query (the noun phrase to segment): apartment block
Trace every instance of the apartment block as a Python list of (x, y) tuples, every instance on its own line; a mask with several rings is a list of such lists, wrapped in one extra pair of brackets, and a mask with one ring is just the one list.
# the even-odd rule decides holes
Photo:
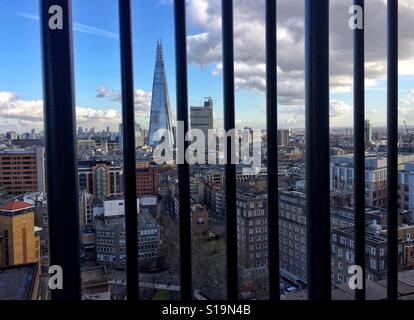
[[(386, 208), (386, 198), (387, 170), (387, 158), (379, 154), (367, 154), (365, 161), (366, 199), (366, 206)], [(331, 191), (349, 192), (353, 192), (354, 178), (354, 167), (353, 169), (354, 158), (353, 154), (349, 154), (345, 155), (331, 157), (330, 170), (330, 185)], [(398, 161), (399, 170), (403, 170), (406, 163), (414, 162), (414, 154), (408, 155), (399, 154)]]
[(237, 233), (238, 245), (239, 269), (240, 277), (245, 281), (266, 277), (268, 271), (267, 267), (268, 263), (268, 249), (267, 245), (268, 241), (267, 218), (267, 194), (254, 194), (242, 192), (238, 192), (236, 204), (237, 206)]
[[(374, 281), (380, 281), (386, 279), (387, 275), (387, 236), (386, 225), (381, 225), (374, 223), (367, 228), (365, 239), (366, 246), (365, 250), (366, 256), (366, 270), (368, 279)], [(354, 238), (355, 236), (353, 228), (339, 228), (333, 230), (331, 243), (332, 253), (332, 279), (333, 283), (344, 283), (349, 280), (348, 268), (355, 263), (355, 245)], [(398, 229), (398, 254), (400, 271), (413, 269), (414, 265), (414, 226), (400, 225)]]
[(281, 276), (295, 283), (307, 284), (307, 248), (306, 203), (305, 193), (296, 191), (279, 191), (279, 230), (280, 244), (279, 242)]

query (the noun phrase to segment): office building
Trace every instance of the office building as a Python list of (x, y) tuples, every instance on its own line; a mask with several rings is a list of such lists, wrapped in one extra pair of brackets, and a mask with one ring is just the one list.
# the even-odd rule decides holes
[(10, 195), (19, 195), (38, 191), (43, 192), (45, 191), (45, 166), (44, 147), (35, 147), (28, 149), (6, 149), (0, 150), (0, 187), (6, 187)]
[(242, 192), (238, 192), (236, 204), (237, 206), (237, 228), (239, 267), (240, 278), (245, 281), (249, 281), (265, 277), (267, 274), (268, 254), (267, 243), (268, 245), (267, 224), (267, 194), (254, 194)]
[(289, 130), (285, 129), (279, 129), (277, 133), (277, 142), (278, 146), (287, 146), (289, 143)]
[[(96, 260), (98, 264), (102, 264), (115, 266), (119, 266), (125, 263), (126, 259), (126, 253), (125, 222), (124, 216), (120, 215), (113, 215), (110, 212), (108, 216), (105, 211), (105, 217), (97, 220), (96, 227)], [(161, 242), (161, 228), (157, 221), (145, 210), (141, 210), (138, 216), (139, 252), (139, 260), (141, 263), (154, 262), (159, 258)]]
[(136, 174), (137, 197), (153, 195), (159, 195), (159, 172), (158, 167), (154, 165), (150, 165), (149, 163), (137, 163)]
[(365, 120), (364, 132), (365, 140), (365, 145), (368, 146), (372, 141), (372, 130), (371, 125), (369, 119)]
[(204, 106), (190, 106), (190, 119), (191, 129), (197, 129), (201, 130), (204, 134), (205, 138), (205, 144), (207, 148), (208, 142), (208, 135), (209, 129), (213, 129), (214, 125), (213, 108), (213, 102), (212, 98), (205, 98)]
[(149, 131), (149, 145), (155, 147), (158, 143), (156, 137), (153, 136), (158, 130), (163, 129), (168, 131), (165, 133), (166, 139), (168, 139), (172, 146), (174, 145), (174, 141), (172, 129), (172, 123), (170, 105), (164, 58), (162, 42), (158, 41), (157, 45), (156, 62), (154, 74), (153, 85)]

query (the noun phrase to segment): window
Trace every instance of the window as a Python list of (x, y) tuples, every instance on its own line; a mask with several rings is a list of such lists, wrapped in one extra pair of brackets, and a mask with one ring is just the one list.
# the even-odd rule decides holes
[(377, 270), (377, 261), (374, 259), (370, 259), (370, 268), (373, 270)]

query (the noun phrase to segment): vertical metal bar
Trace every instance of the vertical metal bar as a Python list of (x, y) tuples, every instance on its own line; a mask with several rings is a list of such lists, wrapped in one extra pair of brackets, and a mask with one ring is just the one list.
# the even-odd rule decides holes
[[(225, 182), (226, 212), (226, 246), (227, 268), (227, 294), (228, 300), (238, 300), (238, 258), (237, 235), (236, 191), (236, 166), (232, 162), (231, 156), (234, 145), (228, 136), (226, 147)], [(234, 85), (234, 50), (233, 27), (233, 0), (222, 0), (222, 39), (223, 61), (223, 84), (224, 106), (224, 129), (228, 132), (235, 129), (235, 108)]]
[(120, 39), (121, 59), (122, 97), (123, 140), (124, 158), (124, 185), (125, 207), (125, 216), (127, 267), (127, 299), (133, 301), (139, 299), (139, 287), (138, 246), (138, 224), (136, 180), (135, 127), (134, 99), (133, 60), (132, 35), (131, 8), (131, 4), (130, 0), (119, 0)]
[[(63, 290), (52, 290), (52, 300), (81, 300), (79, 219), (78, 198), (78, 182), (76, 169), (75, 114), (72, 29), (71, 0), (40, 0), (40, 8), (42, 38), (44, 109), (46, 156), (47, 185), (49, 228), (49, 239), (50, 265), (59, 265), (63, 270)], [(61, 17), (63, 25), (59, 25)], [(55, 14), (57, 19), (52, 18)]]
[[(355, 264), (360, 266), (363, 271), (363, 289), (357, 289), (355, 293), (356, 300), (365, 300), (365, 271), (366, 267), (365, 256), (365, 143), (364, 139), (365, 113), (365, 49), (364, 24), (363, 29), (354, 29), (354, 151), (354, 172), (355, 176), (354, 193), (354, 214), (355, 236)], [(354, 0), (354, 5), (362, 8), (363, 15), (363, 22), (365, 25), (364, 4), (364, 0)]]
[(306, 190), (308, 237), (308, 277), (309, 287), (308, 294), (310, 300), (331, 299), (330, 232), (330, 201), (329, 178), (329, 68), (329, 0), (305, 0), (305, 39), (306, 99), (306, 171), (307, 177)]
[(388, 33), (387, 31), (388, 43), (388, 79), (387, 83), (388, 93), (387, 120), (387, 193), (388, 228), (387, 232), (388, 250), (388, 269), (387, 296), (389, 300), (397, 300), (398, 292), (398, 268), (399, 264), (398, 257), (398, 165), (398, 0), (388, 0), (387, 9)]
[[(180, 218), (180, 259), (181, 265), (180, 269), (181, 283), (181, 299), (187, 301), (192, 299), (192, 270), (191, 229), (190, 192), (190, 171), (189, 164), (183, 159), (183, 163), (177, 163), (178, 173)], [(175, 26), (175, 42), (176, 56), (177, 114), (177, 120), (182, 127), (185, 134), (189, 129), (188, 106), (188, 90), (187, 67), (187, 53), (185, 0), (174, 0)], [(188, 146), (188, 140), (183, 143), (177, 143), (177, 154), (184, 154)], [(184, 150), (178, 150), (179, 146), (183, 146)]]
[(267, 201), (268, 211), (268, 247), (269, 293), (270, 300), (280, 300), (280, 282), (279, 259), (279, 246), (278, 191), (278, 158), (277, 135), (277, 53), (277, 45), (276, 0), (266, 0), (266, 60), (267, 64), (266, 69), (267, 117), (267, 169), (268, 197)]

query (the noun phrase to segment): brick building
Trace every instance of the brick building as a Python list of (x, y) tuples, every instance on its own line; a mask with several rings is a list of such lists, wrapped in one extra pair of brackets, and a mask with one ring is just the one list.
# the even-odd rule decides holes
[(8, 193), (12, 195), (19, 195), (38, 191), (45, 192), (44, 151), (44, 147), (36, 147), (28, 149), (6, 149), (0, 150), (0, 187), (4, 187), (7, 188)]

